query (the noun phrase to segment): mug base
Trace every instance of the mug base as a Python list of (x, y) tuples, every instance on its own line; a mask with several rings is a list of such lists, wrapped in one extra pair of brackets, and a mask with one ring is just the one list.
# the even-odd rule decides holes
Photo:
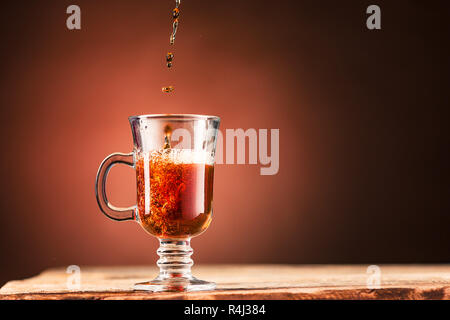
[(134, 285), (133, 289), (139, 291), (162, 292), (182, 292), (205, 291), (213, 290), (216, 288), (216, 284), (212, 282), (209, 282), (197, 279), (191, 276), (189, 277), (178, 277), (162, 278), (158, 277), (151, 281), (146, 282), (138, 283)]

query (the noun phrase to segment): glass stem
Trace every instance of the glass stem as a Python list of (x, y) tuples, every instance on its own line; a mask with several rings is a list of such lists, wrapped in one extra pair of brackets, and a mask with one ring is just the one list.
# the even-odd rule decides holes
[(157, 252), (160, 258), (157, 262), (157, 264), (160, 269), (160, 273), (159, 278), (187, 277), (187, 278), (191, 277), (191, 268), (194, 263), (192, 259), (190, 258), (193, 253), (193, 250), (190, 245), (190, 238), (186, 239), (160, 239), (160, 246)]

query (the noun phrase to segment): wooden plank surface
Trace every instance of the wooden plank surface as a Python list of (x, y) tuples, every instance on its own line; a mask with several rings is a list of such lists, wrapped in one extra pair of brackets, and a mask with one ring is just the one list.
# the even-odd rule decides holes
[(318, 299), (450, 299), (450, 265), (380, 265), (381, 277), (380, 287), (375, 289), (368, 288), (367, 279), (371, 274), (367, 272), (367, 265), (203, 265), (193, 267), (193, 274), (200, 279), (217, 282), (218, 286), (214, 291), (179, 293), (151, 293), (131, 290), (133, 283), (150, 280), (157, 275), (157, 267), (81, 267), (81, 288), (77, 290), (68, 290), (67, 285), (68, 274), (64, 268), (47, 270), (33, 278), (9, 282), (0, 289), (0, 299), (14, 300), (21, 299), (132, 299), (140, 300), (153, 299)]

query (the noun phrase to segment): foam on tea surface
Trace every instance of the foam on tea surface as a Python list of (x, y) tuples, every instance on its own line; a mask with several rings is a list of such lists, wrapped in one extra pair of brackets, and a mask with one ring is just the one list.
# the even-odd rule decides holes
[(205, 164), (214, 165), (214, 158), (212, 154), (203, 150), (197, 151), (189, 149), (163, 149), (161, 150), (156, 150), (149, 153), (148, 157), (154, 159), (154, 161), (158, 161), (169, 162), (175, 164)]

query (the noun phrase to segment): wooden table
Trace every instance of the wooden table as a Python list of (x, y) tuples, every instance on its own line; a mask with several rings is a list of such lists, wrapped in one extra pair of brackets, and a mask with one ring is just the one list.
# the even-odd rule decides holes
[(377, 289), (376, 274), (367, 271), (368, 265), (201, 265), (193, 267), (193, 274), (199, 278), (218, 283), (217, 289), (213, 291), (182, 293), (157, 293), (137, 292), (130, 289), (134, 283), (152, 279), (157, 273), (156, 267), (81, 267), (81, 289), (67, 289), (68, 274), (65, 268), (47, 270), (33, 278), (9, 282), (0, 289), (0, 299), (12, 300), (25, 299), (131, 299), (139, 300), (150, 299), (321, 299), (450, 299), (450, 265), (379, 265), (380, 285)]

